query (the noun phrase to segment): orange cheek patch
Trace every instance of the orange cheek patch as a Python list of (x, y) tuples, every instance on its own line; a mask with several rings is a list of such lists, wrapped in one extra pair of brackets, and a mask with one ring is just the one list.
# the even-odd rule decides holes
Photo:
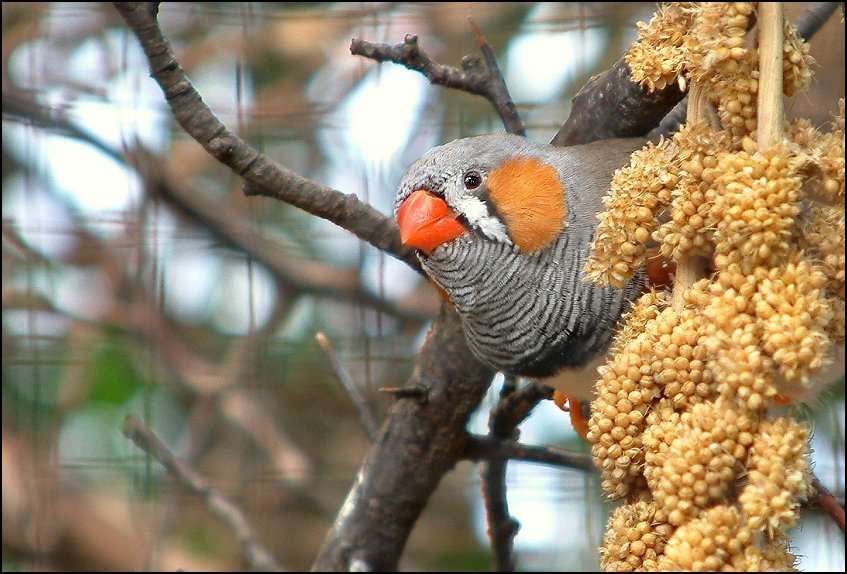
[(512, 239), (522, 251), (534, 251), (549, 245), (556, 236), (562, 231), (565, 217), (565, 191), (554, 168), (534, 158), (512, 158), (490, 173), (488, 183), (490, 196), (508, 228)]

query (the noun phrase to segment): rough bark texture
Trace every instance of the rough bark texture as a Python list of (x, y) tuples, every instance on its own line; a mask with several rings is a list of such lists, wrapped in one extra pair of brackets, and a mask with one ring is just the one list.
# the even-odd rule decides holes
[(464, 454), (468, 437), (465, 427), (469, 416), (477, 406), (490, 384), (493, 372), (472, 359), (466, 346), (458, 317), (445, 304), (419, 355), (409, 385), (422, 387), (426, 391), (422, 400), (411, 398), (399, 400), (389, 412), (378, 439), (371, 449), (313, 566), (314, 571), (364, 570), (376, 571), (395, 570), (407, 538), (425, 505), (442, 478)]
[(683, 98), (683, 94), (675, 84), (663, 90), (650, 93), (630, 80), (630, 67), (624, 60), (620, 59), (607, 71), (593, 77), (574, 98), (571, 113), (551, 142), (555, 146), (569, 146), (611, 138), (643, 136), (656, 126), (665, 115)]

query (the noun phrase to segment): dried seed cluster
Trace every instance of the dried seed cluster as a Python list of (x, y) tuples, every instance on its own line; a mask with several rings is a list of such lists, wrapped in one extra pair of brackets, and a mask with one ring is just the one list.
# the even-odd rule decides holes
[(611, 184), (614, 192), (604, 197), (605, 210), (600, 214), (594, 246), (596, 255), (590, 259), (585, 269), (586, 276), (597, 283), (621, 288), (634, 273), (644, 265), (645, 246), (657, 224), (655, 214), (659, 209), (668, 205), (671, 199), (671, 190), (677, 186), (677, 176), (665, 167), (668, 160), (668, 147), (666, 142), (656, 146), (649, 145), (633, 154), (629, 166), (617, 171)]
[(666, 540), (671, 536), (673, 529), (668, 523), (664, 514), (653, 502), (639, 501), (622, 505), (613, 512), (601, 551), (600, 564), (603, 571), (657, 571), (659, 558), (663, 556)]
[(728, 147), (729, 142), (724, 132), (715, 132), (700, 123), (693, 126), (685, 125), (673, 136), (673, 144), (678, 151), (676, 157), (679, 166), (678, 185), (672, 191), (673, 200), (670, 218), (660, 226), (652, 237), (661, 244), (661, 251), (664, 256), (678, 260), (688, 256), (709, 256), (712, 250), (712, 231), (717, 226), (711, 207), (715, 201), (716, 190), (713, 185), (718, 175), (717, 157)]
[[(811, 493), (806, 426), (788, 418), (774, 418), (773, 405), (781, 400), (809, 395), (834, 343), (844, 343), (844, 103), (829, 132), (821, 132), (802, 119), (786, 125), (784, 141), (759, 149), (755, 133), (759, 121), (782, 121), (756, 108), (760, 80), (754, 21), (755, 3), (679, 3), (665, 3), (649, 24), (640, 25), (641, 39), (627, 56), (634, 80), (651, 89), (674, 84), (696, 86), (703, 97), (698, 121), (681, 129), (672, 139), (634, 154), (631, 164), (616, 174), (585, 271), (591, 281), (620, 287), (642, 264), (651, 241), (682, 270), (705, 269), (669, 294), (648, 292), (635, 304), (615, 342), (611, 359), (599, 372), (588, 435), (607, 495), (625, 502), (611, 517), (600, 558), (605, 570), (792, 570), (795, 564), (784, 532), (796, 523), (798, 503)], [(789, 95), (808, 87), (813, 62), (806, 43), (786, 23), (783, 47), (783, 91)]]
[(758, 433), (753, 438), (745, 485), (738, 498), (749, 525), (754, 530), (766, 530), (771, 537), (776, 532), (782, 532), (796, 525), (799, 515), (799, 500), (805, 499), (812, 493), (809, 469), (805, 461), (809, 452), (808, 439), (808, 429), (792, 419), (783, 417), (775, 420), (762, 420)]
[(741, 465), (746, 456), (748, 447), (753, 443), (754, 418), (727, 408), (723, 401), (717, 401), (698, 404), (680, 414), (677, 432), (669, 432), (670, 443), (647, 462), (655, 468), (648, 482), (655, 501), (667, 514), (669, 523), (679, 527), (717, 502), (723, 501), (734, 485)]
[(649, 356), (649, 349), (656, 344), (657, 334), (652, 328), (656, 323), (660, 296), (653, 291), (642, 296), (630, 313), (627, 328), (630, 336), (617, 347), (610, 362), (599, 369), (601, 378), (596, 387), (596, 395), (589, 424), (588, 440), (593, 444), (592, 451), (596, 462), (603, 471), (603, 488), (616, 499), (637, 494), (647, 488), (642, 476), (643, 452), (641, 441), (647, 410), (659, 393), (659, 385), (652, 375), (651, 365), (644, 359)]
[(795, 558), (788, 548), (787, 540), (783, 537), (768, 541), (759, 547), (752, 531), (744, 522), (743, 517), (735, 507), (717, 506), (706, 512), (700, 517), (678, 528), (667, 541), (664, 554), (659, 560), (658, 571), (795, 571)]

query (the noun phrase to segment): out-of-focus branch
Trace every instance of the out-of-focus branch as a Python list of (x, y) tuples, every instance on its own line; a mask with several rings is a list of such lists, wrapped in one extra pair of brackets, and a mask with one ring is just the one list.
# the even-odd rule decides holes
[(845, 510), (843, 506), (835, 497), (820, 481), (815, 475), (812, 480), (812, 484), (817, 494), (811, 502), (817, 503), (827, 516), (833, 520), (842, 532), (845, 532)]
[(488, 436), (471, 435), (468, 440), (464, 457), (479, 462), (498, 458), (545, 464), (555, 467), (574, 469), (592, 473), (598, 472), (590, 454), (569, 451), (547, 446), (528, 445), (510, 440), (503, 440)]
[(122, 430), (124, 434), (146, 453), (154, 458), (183, 486), (203, 498), (210, 510), (225, 522), (233, 532), (244, 553), (246, 563), (253, 569), (267, 571), (280, 571), (284, 570), (267, 548), (258, 541), (253, 528), (242, 510), (218, 490), (212, 486), (197, 472), (170, 451), (164, 443), (137, 417), (130, 415), (125, 419)]
[[(185, 392), (197, 401), (209, 401), (227, 422), (250, 437), (273, 464), (280, 476), (285, 478), (288, 486), (307, 496), (311, 492), (304, 486), (312, 471), (311, 462), (268, 414), (264, 406), (241, 390), (241, 381), (253, 366), (252, 351), (261, 346), (285, 316), (287, 305), (279, 302), (265, 323), (243, 338), (218, 362), (212, 362), (192, 348), (191, 339), (182, 329), (164, 316), (150, 293), (127, 274), (123, 259), (101, 241), (80, 228), (77, 233), (90, 261), (96, 261), (114, 289), (110, 299), (102, 302), (107, 311), (94, 322), (53, 306), (52, 300), (4, 291), (4, 304), (50, 311), (96, 329), (110, 328), (140, 339), (152, 349)], [(4, 229), (4, 238), (32, 253), (38, 253), (13, 229)]]
[(142, 48), (150, 63), (151, 75), (161, 88), (177, 122), (192, 137), (211, 155), (245, 180), (246, 195), (262, 195), (278, 199), (338, 225), (378, 248), (391, 254), (418, 270), (420, 266), (413, 250), (401, 244), (397, 223), (361, 201), (354, 194), (346, 194), (318, 184), (285, 168), (254, 149), (226, 127), (206, 105), (191, 83), (173, 53), (167, 40), (163, 35), (156, 17), (157, 3), (119, 2), (114, 5), (138, 39)]
[(371, 444), (378, 438), (379, 426), (376, 417), (369, 405), (360, 392), (358, 387), (348, 372), (341, 363), (334, 349), (325, 334), (318, 332), (315, 338), (327, 358), (336, 377), (350, 397), (359, 416), (359, 420)]
[(131, 153), (131, 158), (110, 146), (57, 111), (40, 104), (24, 94), (6, 89), (2, 95), (3, 116), (19, 120), (27, 121), (44, 128), (91, 145), (119, 163), (139, 170), (151, 194), (162, 199), (179, 213), (200, 225), (226, 245), (243, 252), (262, 265), (272, 274), (280, 286), (294, 296), (302, 292), (362, 304), (406, 319), (430, 319), (438, 310), (419, 305), (415, 300), (395, 305), (378, 297), (363, 288), (358, 271), (340, 269), (320, 263), (297, 261), (286, 255), (287, 249), (273, 238), (262, 235), (246, 218), (222, 205), (204, 197), (202, 193), (171, 176), (161, 158), (150, 152), (137, 142)]
[(375, 43), (355, 38), (351, 44), (350, 50), (352, 54), (362, 56), (380, 62), (390, 61), (402, 65), (411, 70), (418, 71), (433, 84), (445, 86), (485, 97), (496, 110), (508, 132), (525, 136), (526, 132), (524, 123), (519, 116), (512, 100), (493, 51), (477, 26), (472, 23), (477, 35), (477, 40), (486, 62), (486, 69), (481, 68), (479, 58), (475, 56), (466, 56), (462, 62), (462, 70), (436, 62), (420, 47), (418, 36), (408, 34), (402, 43), (394, 44)]

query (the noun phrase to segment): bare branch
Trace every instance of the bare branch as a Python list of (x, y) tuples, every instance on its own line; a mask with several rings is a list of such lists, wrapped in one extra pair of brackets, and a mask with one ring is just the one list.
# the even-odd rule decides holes
[(418, 305), (417, 301), (401, 304), (390, 303), (372, 294), (363, 287), (358, 272), (353, 270), (348, 271), (316, 262), (305, 263), (291, 260), (284, 245), (270, 237), (261, 234), (252, 223), (238, 213), (204, 197), (198, 190), (171, 176), (164, 162), (137, 142), (131, 158), (110, 146), (57, 111), (42, 105), (13, 90), (5, 90), (2, 97), (3, 112), (7, 117), (30, 122), (44, 128), (90, 144), (120, 164), (136, 169), (143, 178), (149, 192), (167, 202), (170, 207), (203, 227), (226, 245), (247, 254), (267, 268), (282, 288), (290, 291), (294, 295), (304, 292), (365, 305), (407, 319), (430, 319), (437, 310)]
[(816, 34), (843, 3), (844, 2), (818, 2), (811, 3), (808, 9), (794, 21), (799, 36), (805, 39), (809, 40)]
[(551, 399), (554, 391), (552, 387), (534, 382), (528, 382), (516, 391), (505, 396), (491, 412), (489, 426), (493, 435), (503, 438), (512, 438), (519, 424), (525, 420), (540, 401)]
[(164, 443), (139, 419), (132, 415), (128, 415), (123, 424), (122, 432), (147, 454), (153, 457), (182, 485), (203, 498), (211, 511), (225, 522), (234, 533), (244, 552), (246, 562), (254, 570), (283, 571), (283, 567), (278, 563), (269, 550), (257, 541), (255, 533), (244, 513), (240, 508), (210, 484), (198, 473), (170, 451)]
[(487, 70), (482, 70), (478, 57), (466, 56), (462, 63), (463, 70), (437, 63), (420, 47), (418, 37), (410, 34), (405, 36), (404, 42), (392, 45), (353, 39), (350, 49), (351, 53), (381, 62), (389, 61), (402, 65), (411, 70), (418, 71), (434, 84), (461, 90), (471, 94), (483, 96), (490, 102), (497, 112), (509, 133), (526, 136), (525, 125), (518, 115), (513, 101), (510, 96), (494, 53), (487, 41), (476, 25), (472, 23), (476, 31), (478, 43), (486, 60)]
[(812, 485), (816, 492), (816, 496), (812, 502), (816, 502), (824, 512), (828, 516), (832, 519), (843, 533), (845, 532), (845, 510), (842, 503), (839, 503), (835, 497), (819, 480), (817, 476), (813, 476)]
[[(515, 566), (512, 553), (515, 538), (521, 525), (509, 512), (506, 488), (507, 458), (491, 458), (483, 467), (481, 471), (483, 499), (487, 518), (487, 531), (494, 557), (495, 570), (501, 572), (511, 572), (515, 570)], [(516, 378), (508, 375), (501, 390), (501, 401), (489, 415), (489, 432), (492, 438), (504, 439), (517, 434), (517, 425), (504, 424), (498, 413), (502, 413), (501, 407), (507, 403), (508, 398), (516, 394)], [(508, 412), (514, 410), (507, 407)]]
[(493, 49), (474, 20), (469, 18), (470, 23), (475, 31), (477, 41), (486, 63), (489, 72), (491, 88), (486, 96), (499, 114), (507, 132), (526, 137), (526, 127), (519, 115), (513, 100), (510, 95), (506, 82)]
[(493, 372), (473, 359), (466, 345), (457, 315), (445, 304), (418, 356), (409, 387), (429, 389), (424, 402), (418, 397), (398, 400), (392, 407), (377, 439), (359, 471), (358, 476), (325, 540), (312, 569), (316, 571), (345, 571), (354, 566), (376, 571), (396, 570), (398, 560), (410, 532), (431, 495), (445, 473), (452, 469), (465, 450), (467, 440), (466, 423), (490, 384)]
[(245, 142), (226, 127), (206, 105), (187, 77), (158, 26), (154, 6), (149, 3), (125, 2), (114, 4), (139, 41), (150, 63), (151, 75), (160, 86), (177, 122), (192, 137), (211, 155), (245, 180), (245, 194), (250, 195), (263, 195), (281, 200), (334, 223), (419, 270), (420, 266), (413, 249), (401, 244), (396, 222), (358, 199), (355, 195), (343, 193), (315, 183), (287, 169), (266, 157)]
[[(495, 559), (495, 567), (497, 571), (515, 571), (512, 556), (513, 541), (519, 529), (519, 524), (509, 513), (507, 500), (505, 479), (507, 466), (507, 457), (491, 457), (482, 470), (483, 497), (488, 521), (488, 532)], [(489, 433), (493, 440), (517, 439), (518, 431), (517, 427), (531, 412), (540, 400), (551, 398), (553, 389), (544, 385), (529, 383), (517, 390), (514, 377), (507, 377), (501, 392), (501, 400), (489, 415)]]
[(682, 99), (683, 94), (675, 83), (660, 91), (651, 92), (630, 81), (630, 66), (621, 58), (607, 71), (592, 77), (573, 99), (571, 114), (551, 141), (555, 146), (569, 146), (618, 137), (632, 137), (644, 135), (654, 128), (673, 106)]
[(580, 453), (548, 446), (527, 445), (511, 440), (503, 440), (488, 436), (471, 435), (468, 440), (464, 457), (476, 461), (482, 461), (499, 458), (544, 464), (552, 466), (579, 470), (593, 473), (597, 471), (590, 454)]
[(379, 425), (372, 409), (360, 392), (358, 387), (348, 372), (341, 363), (335, 351), (324, 333), (318, 332), (315, 337), (319, 345), (326, 356), (335, 375), (350, 397), (359, 416), (359, 420), (370, 442), (376, 442), (379, 430)]

